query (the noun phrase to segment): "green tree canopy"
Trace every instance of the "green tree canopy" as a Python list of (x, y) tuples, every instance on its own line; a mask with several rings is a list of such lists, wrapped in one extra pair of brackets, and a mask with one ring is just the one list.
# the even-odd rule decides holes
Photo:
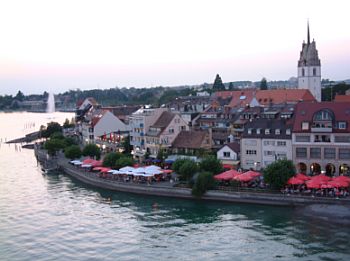
[(25, 96), (24, 95), (21, 91), (18, 91), (15, 97), (15, 99), (20, 100), (18, 101), (23, 101)]
[(80, 158), (82, 154), (80, 147), (77, 145), (72, 145), (65, 148), (65, 150), (64, 155), (65, 153), (65, 157), (73, 160), (74, 159)]
[(50, 139), (45, 142), (44, 147), (48, 152), (49, 155), (56, 155), (56, 152), (64, 148), (65, 146), (64, 141), (60, 139)]
[(265, 77), (263, 77), (260, 83), (260, 89), (263, 90), (267, 90), (268, 88), (267, 81)]
[(104, 157), (103, 162), (103, 166), (108, 167), (116, 167), (116, 164), (117, 160), (121, 158), (122, 156), (123, 158), (123, 154), (114, 152), (110, 153), (109, 153)]
[(192, 188), (192, 195), (197, 196), (195, 197), (200, 197), (209, 189), (213, 188), (215, 184), (215, 182), (213, 174), (210, 172), (201, 172), (197, 177), (194, 184)]
[(198, 165), (194, 161), (187, 159), (183, 162), (183, 163), (179, 169), (179, 171), (177, 172), (179, 175), (181, 180), (191, 181), (192, 177), (198, 172)]
[(207, 172), (210, 172), (215, 175), (216, 174), (220, 173), (223, 169), (221, 161), (219, 160), (214, 156), (207, 156), (201, 161), (200, 165), (200, 169)]
[(45, 138), (49, 138), (53, 133), (58, 132), (62, 132), (62, 128), (60, 124), (56, 122), (50, 122), (49, 124), (48, 122), (46, 129), (42, 131), (41, 136)]
[(290, 160), (283, 159), (281, 160), (275, 161), (275, 162), (267, 166), (263, 172), (265, 182), (271, 185), (272, 188), (279, 189), (286, 185), (288, 179), (295, 175), (296, 171), (293, 162)]
[(214, 82), (213, 86), (213, 90), (218, 91), (220, 91), (225, 90), (225, 86), (222, 81), (221, 76), (220, 78), (219, 74), (217, 74), (215, 79)]
[(131, 152), (132, 147), (130, 143), (130, 137), (129, 135), (125, 137), (124, 138), (122, 142), (122, 145), (124, 149), (123, 153), (129, 155)]
[(132, 166), (134, 163), (133, 159), (130, 157), (124, 156), (120, 158), (116, 161), (116, 163), (115, 164), (117, 169), (118, 169), (128, 166)]
[(96, 157), (96, 159), (100, 159), (101, 151), (99, 147), (97, 145), (93, 144), (89, 144), (85, 146), (82, 152), (83, 155), (85, 156), (89, 156), (93, 158)]

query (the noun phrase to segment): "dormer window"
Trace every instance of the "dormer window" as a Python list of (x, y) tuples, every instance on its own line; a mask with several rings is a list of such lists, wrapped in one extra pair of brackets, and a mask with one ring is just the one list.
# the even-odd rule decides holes
[(260, 132), (261, 129), (258, 128), (256, 131), (257, 134), (261, 134), (261, 130)]
[(280, 129), (276, 129), (275, 132), (276, 135), (280, 135)]
[(291, 135), (291, 130), (290, 129), (286, 129), (286, 135)]
[(248, 130), (248, 134), (252, 134), (252, 129), (250, 127)]
[(338, 129), (340, 129), (345, 130), (346, 128), (346, 122), (338, 122)]
[(265, 135), (269, 135), (270, 133), (270, 129), (265, 129)]

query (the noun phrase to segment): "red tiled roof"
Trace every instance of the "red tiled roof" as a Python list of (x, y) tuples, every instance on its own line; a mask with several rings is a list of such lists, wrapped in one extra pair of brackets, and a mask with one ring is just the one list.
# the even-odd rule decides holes
[(306, 89), (288, 89), (266, 90), (256, 90), (248, 89), (250, 90), (232, 91), (228, 91), (216, 92), (213, 97), (218, 97), (225, 98), (232, 97), (231, 101), (229, 105), (231, 107), (243, 107), (250, 103), (255, 96), (256, 100), (258, 101), (260, 105), (268, 105), (271, 103), (275, 104), (279, 104), (288, 102), (295, 103), (302, 101), (316, 101), (310, 91)]
[(315, 113), (323, 109), (327, 109), (333, 112), (335, 117), (336, 122), (342, 121), (347, 122), (347, 129), (343, 130), (333, 129), (333, 132), (350, 132), (350, 102), (322, 102), (318, 103), (310, 102), (302, 102), (296, 105), (295, 114), (295, 119), (293, 129), (294, 132), (310, 132), (308, 131), (302, 131), (302, 122), (309, 122), (310, 128), (312, 123), (313, 117)]
[(337, 94), (334, 99), (334, 102), (350, 102), (350, 95), (339, 95)]

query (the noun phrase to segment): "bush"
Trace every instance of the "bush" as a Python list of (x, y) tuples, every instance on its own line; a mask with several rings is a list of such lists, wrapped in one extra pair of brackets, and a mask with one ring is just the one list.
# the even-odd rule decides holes
[(172, 165), (172, 169), (177, 173), (179, 173), (180, 169), (180, 168), (187, 159), (177, 159)]
[(210, 172), (214, 174), (214, 175), (222, 172), (223, 170), (222, 165), (220, 160), (219, 160), (214, 156), (207, 156), (201, 161), (200, 166), (201, 170), (204, 171)]
[(295, 169), (293, 162), (289, 160), (283, 159), (284, 160), (279, 160), (267, 166), (263, 172), (264, 177), (264, 181), (272, 186), (272, 188), (279, 189), (286, 185), (288, 179), (295, 175), (296, 172)]
[(194, 174), (198, 171), (198, 167), (196, 163), (194, 161), (187, 159), (183, 162), (183, 163), (179, 169), (179, 171), (177, 172), (179, 175), (181, 180), (183, 180), (190, 181)]
[(119, 158), (115, 163), (116, 168), (118, 169), (128, 166), (132, 166), (134, 163), (133, 159), (131, 157), (127, 157), (123, 156), (124, 157)]
[(100, 149), (97, 145), (93, 144), (89, 144), (85, 146), (82, 152), (83, 155), (86, 156), (90, 156), (92, 158), (96, 157), (97, 160), (100, 159), (101, 153)]
[(194, 185), (192, 188), (192, 195), (197, 196), (195, 197), (200, 197), (205, 194), (207, 190), (214, 187), (215, 183), (214, 177), (212, 173), (210, 172), (200, 172), (195, 181)]
[(103, 166), (108, 167), (116, 167), (116, 163), (118, 159), (119, 159), (124, 155), (120, 153), (111, 152), (113, 153), (108, 153), (104, 158), (103, 162)]
[(64, 137), (62, 132), (55, 132), (51, 134), (49, 138), (52, 139), (59, 139), (63, 140), (64, 138)]
[(77, 145), (72, 145), (67, 147), (66, 147), (64, 155), (65, 155), (65, 157), (73, 160), (74, 159), (80, 158), (82, 154), (80, 147)]

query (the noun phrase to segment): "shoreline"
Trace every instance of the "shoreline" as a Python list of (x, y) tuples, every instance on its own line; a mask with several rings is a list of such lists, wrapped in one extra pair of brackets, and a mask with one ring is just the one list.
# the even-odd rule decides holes
[[(187, 188), (174, 187), (173, 184), (163, 183), (148, 185), (144, 184), (128, 183), (100, 178), (96, 176), (96, 173), (82, 171), (73, 166), (68, 163), (68, 159), (59, 156), (57, 159), (57, 166), (66, 174), (86, 184), (99, 188), (142, 195), (147, 195), (186, 199), (197, 200), (219, 201), (223, 202), (253, 204), (277, 206), (283, 206), (296, 207), (317, 204), (334, 205), (350, 207), (350, 199), (346, 198), (334, 199), (336, 198), (324, 198), (295, 195), (289, 195), (255, 192), (230, 192), (215, 190), (209, 190), (200, 199), (191, 195), (191, 189)], [(35, 150), (35, 154), (39, 162), (42, 163), (46, 161), (46, 154), (42, 151)]]

